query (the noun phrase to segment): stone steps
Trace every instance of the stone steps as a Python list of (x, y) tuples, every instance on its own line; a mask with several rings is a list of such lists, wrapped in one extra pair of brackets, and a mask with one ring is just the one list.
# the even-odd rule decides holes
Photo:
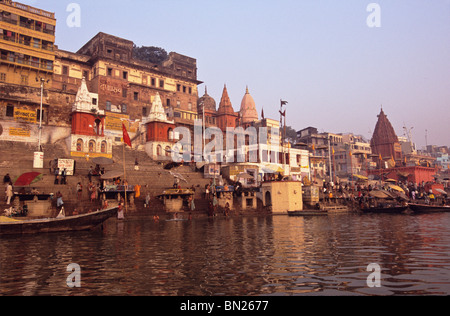
[[(43, 172), (43, 180), (31, 185), (29, 189), (36, 188), (39, 192), (48, 194), (52, 192), (55, 196), (58, 191), (62, 193), (67, 212), (76, 208), (85, 209), (95, 209), (101, 207), (100, 203), (91, 203), (87, 190), (89, 183), (87, 175), (90, 167), (95, 167), (91, 160), (70, 157), (64, 141), (56, 144), (43, 146), (44, 154), (44, 168), (39, 170), (33, 169), (33, 160), (36, 144), (30, 144), (7, 142), (0, 142), (0, 176), (9, 173), (13, 181), (22, 173), (33, 171)], [(168, 170), (163, 169), (165, 164), (151, 160), (144, 151), (127, 148), (125, 152), (125, 166), (128, 183), (132, 185), (141, 184), (141, 197), (135, 200), (135, 209), (158, 214), (163, 208), (163, 203), (155, 198), (166, 189), (172, 188), (175, 179)], [(195, 188), (196, 210), (207, 207), (207, 203), (202, 201), (205, 186), (211, 180), (203, 178), (202, 173), (196, 172), (189, 166), (180, 166), (171, 171), (180, 173), (188, 182), (180, 181), (181, 188)], [(55, 177), (50, 171), (50, 162), (56, 158), (74, 159), (76, 163), (76, 172), (74, 176), (68, 176), (66, 185), (54, 184)], [(105, 171), (114, 170), (123, 170), (123, 146), (114, 146), (113, 151), (114, 165), (105, 166)], [(83, 186), (83, 196), (80, 202), (77, 197), (76, 185), (79, 181)], [(4, 189), (0, 193), (0, 213), (7, 207), (4, 201)], [(144, 210), (144, 200), (148, 192), (152, 198), (151, 206)], [(134, 170), (135, 161), (136, 157), (139, 163), (139, 170)], [(91, 177), (94, 184), (99, 181), (99, 177)]]

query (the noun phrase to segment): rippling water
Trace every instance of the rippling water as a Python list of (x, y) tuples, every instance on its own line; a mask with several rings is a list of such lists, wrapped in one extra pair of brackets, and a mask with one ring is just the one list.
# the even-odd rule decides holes
[[(108, 221), (104, 232), (86, 232), (0, 238), (0, 295), (139, 295), (200, 296), (298, 295), (450, 295), (450, 213), (416, 215), (344, 215), (313, 217), (251, 217), (211, 220), (205, 219), (182, 222), (154, 222), (150, 219), (134, 219), (124, 222)], [(68, 288), (66, 281), (68, 276), (67, 265), (77, 263), (81, 269), (81, 288)], [(367, 279), (372, 272), (366, 269), (373, 262), (381, 267), (380, 287), (368, 287)]]

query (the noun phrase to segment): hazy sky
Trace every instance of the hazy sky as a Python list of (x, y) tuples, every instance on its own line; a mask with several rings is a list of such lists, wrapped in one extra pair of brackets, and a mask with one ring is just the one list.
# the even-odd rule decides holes
[[(205, 83), (199, 87), (199, 96), (203, 96), (205, 84), (209, 94), (219, 103), (224, 84), (226, 84), (234, 109), (238, 112), (247, 84), (259, 112), (263, 109), (266, 117), (279, 119), (280, 98), (287, 101), (287, 124), (298, 130), (311, 126), (317, 127), (321, 131), (336, 133), (352, 132), (371, 138), (382, 105), (398, 136), (404, 136), (404, 126), (411, 130), (412, 140), (421, 148), (425, 143), (450, 146), (450, 0), (387, 0), (383, 1), (345, 0), (341, 1), (331, 0), (152, 0), (108, 1), (22, 0), (22, 2), (56, 13), (57, 22), (56, 43), (60, 49), (76, 51), (100, 31), (133, 41), (136, 45), (155, 46), (196, 58), (198, 67), (198, 79)], [(80, 27), (68, 27), (67, 18), (71, 13), (66, 10), (72, 1), (81, 7)], [(367, 10), (370, 3), (377, 3), (380, 10)], [(367, 19), (376, 25), (369, 28)]]

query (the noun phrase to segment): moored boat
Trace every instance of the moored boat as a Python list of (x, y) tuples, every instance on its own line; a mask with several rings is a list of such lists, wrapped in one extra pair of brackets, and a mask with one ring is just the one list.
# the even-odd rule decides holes
[(377, 207), (373, 207), (361, 208), (361, 211), (365, 213), (389, 213), (396, 214), (405, 212), (408, 208), (408, 205), (403, 205), (399, 206), (389, 206)]
[(324, 210), (300, 210), (296, 211), (288, 211), (288, 215), (291, 216), (323, 216), (328, 215), (328, 212)]
[(434, 205), (424, 204), (414, 203), (410, 203), (409, 206), (412, 211), (418, 213), (424, 213), (443, 212), (450, 212), (450, 206), (448, 205)]
[(94, 229), (111, 217), (117, 215), (118, 206), (90, 213), (79, 215), (64, 217), (42, 219), (26, 220), (16, 220), (0, 221), (0, 235), (34, 234), (43, 233), (59, 232), (80, 231)]

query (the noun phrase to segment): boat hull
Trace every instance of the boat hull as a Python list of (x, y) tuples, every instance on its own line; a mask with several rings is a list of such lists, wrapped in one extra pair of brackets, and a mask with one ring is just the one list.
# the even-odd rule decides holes
[(118, 207), (108, 209), (86, 214), (73, 216), (62, 218), (43, 219), (35, 220), (17, 221), (2, 223), (0, 223), (0, 235), (12, 235), (33, 234), (57, 232), (80, 231), (93, 229), (98, 226), (111, 217), (117, 215)]
[(426, 213), (445, 212), (450, 212), (450, 206), (445, 206), (427, 205), (410, 203), (409, 206), (412, 211), (416, 213)]
[(323, 216), (328, 215), (328, 213), (327, 211), (313, 210), (305, 210), (303, 211), (288, 211), (288, 215), (291, 216)]
[(408, 206), (398, 206), (400, 207), (395, 207), (377, 208), (373, 208), (361, 209), (362, 212), (367, 213), (388, 213), (397, 214), (405, 212), (408, 208)]

